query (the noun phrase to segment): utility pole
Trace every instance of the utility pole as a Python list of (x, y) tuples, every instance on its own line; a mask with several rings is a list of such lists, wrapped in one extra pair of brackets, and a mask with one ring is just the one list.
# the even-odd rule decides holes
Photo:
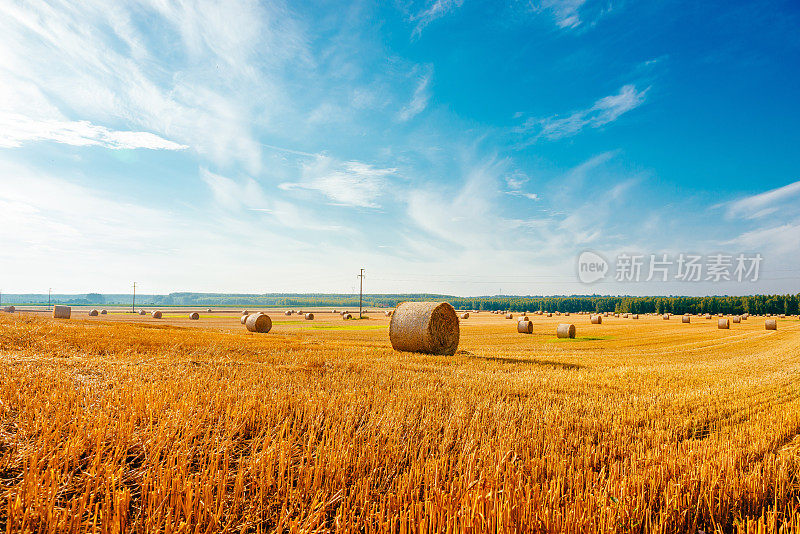
[(49, 288), (48, 291), (48, 312), (51, 308), (51, 296), (52, 288)]
[(360, 279), (359, 302), (359, 319), (363, 318), (362, 317), (362, 305), (363, 287), (364, 269), (362, 268), (360, 269), (360, 273), (361, 274), (357, 275)]
[(135, 296), (136, 282), (133, 282), (133, 293), (132, 308), (132, 312), (135, 313)]

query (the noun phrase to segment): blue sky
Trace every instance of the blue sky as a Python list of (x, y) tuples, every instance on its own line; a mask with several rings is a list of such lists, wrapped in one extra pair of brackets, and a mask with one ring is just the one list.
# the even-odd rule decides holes
[[(744, 294), (756, 292), (797, 292), (800, 278), (800, 37), (800, 7), (791, 2), (703, 2), (562, 0), (489, 2), (446, 0), (415, 2), (175, 2), (144, 0), (133, 2), (0, 2), (0, 202), (0, 287), (7, 292), (124, 292), (135, 279), (141, 291), (349, 292), (357, 287), (357, 270), (366, 267), (368, 292), (436, 292), (458, 294)], [(615, 258), (622, 255), (762, 255), (758, 281), (615, 280)], [(580, 283), (576, 274), (578, 254), (588, 250), (608, 259), (610, 276), (593, 284)]]

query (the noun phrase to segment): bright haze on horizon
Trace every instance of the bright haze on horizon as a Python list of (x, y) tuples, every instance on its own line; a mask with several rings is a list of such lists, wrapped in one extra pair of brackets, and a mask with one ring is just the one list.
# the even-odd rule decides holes
[[(590, 0), (369, 2), (118, 2), (0, 2), (0, 289), (12, 293), (129, 292), (133, 280), (142, 293), (194, 292), (352, 292), (358, 289), (357, 269), (366, 268), (366, 292), (430, 292), (459, 295), (512, 294), (737, 294), (798, 292), (800, 249), (800, 8), (796, 2), (595, 2)], [(730, 280), (702, 275), (694, 282), (647, 272), (650, 257), (667, 258), (673, 270), (681, 254), (698, 256), (708, 270), (712, 255), (731, 257)], [(587, 250), (609, 262), (607, 277), (591, 283), (579, 281), (577, 258)], [(640, 280), (616, 276), (616, 258), (639, 255), (645, 260)], [(757, 279), (733, 277), (736, 256), (762, 257)]]

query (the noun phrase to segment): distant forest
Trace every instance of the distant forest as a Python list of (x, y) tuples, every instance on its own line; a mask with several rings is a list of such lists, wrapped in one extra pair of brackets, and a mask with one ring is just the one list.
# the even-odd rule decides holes
[[(585, 312), (681, 313), (700, 313), (753, 314), (776, 313), (799, 314), (800, 294), (781, 295), (682, 297), (578, 296), (507, 296), (461, 297), (432, 294), (364, 294), (363, 307), (391, 307), (406, 300), (438, 300), (450, 302), (457, 309), (486, 310)], [(189, 306), (216, 307), (239, 306), (291, 307), (317, 307), (358, 308), (358, 295), (326, 294), (225, 294), (203, 293), (172, 293), (168, 295), (136, 295), (136, 305), (152, 307)], [(81, 305), (131, 305), (131, 294), (108, 294), (90, 293), (81, 295), (52, 295), (50, 301), (54, 304)], [(2, 295), (1, 304), (48, 304), (48, 294), (10, 294)]]

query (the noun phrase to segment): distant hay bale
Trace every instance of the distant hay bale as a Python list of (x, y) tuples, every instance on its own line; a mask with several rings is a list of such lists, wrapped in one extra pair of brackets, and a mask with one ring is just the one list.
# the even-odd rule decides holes
[(506, 315), (505, 313), (505, 318), (508, 319), (513, 319), (513, 314), (511, 313), (507, 313)]
[(632, 317), (632, 319), (636, 319), (637, 321), (639, 319), (639, 315), (637, 314), (633, 314)]
[(336, 309), (333, 309), (331, 313), (338, 313)]
[(723, 317), (723, 314), (722, 313), (718, 313), (718, 317)]
[(92, 310), (87, 314), (90, 316), (98, 316), (99, 314), (98, 310)]
[(344, 310), (340, 312), (340, 315), (344, 316), (345, 315), (350, 313), (349, 311), (345, 310)]
[(707, 313), (705, 316), (705, 319), (709, 320), (711, 319), (711, 315)]
[(142, 309), (142, 310), (139, 311), (139, 315), (142, 316), (146, 315), (146, 311)]
[(189, 320), (199, 320), (199, 316), (200, 317), (198, 312), (193, 312), (188, 315)]
[(306, 313), (304, 316), (305, 320), (314, 320), (314, 314), (312, 313)]
[(103, 309), (105, 310), (101, 310), (100, 313), (102, 315), (107, 315), (107, 310)]
[(682, 323), (690, 323), (691, 321), (691, 317), (688, 315), (683, 315), (682, 319)]
[(570, 312), (566, 312), (565, 311), (564, 316), (570, 316)]
[(470, 314), (467, 312), (461, 314), (460, 319), (469, 319)]
[(212, 313), (212, 309), (210, 308), (208, 308), (207, 311), (207, 313)]
[(243, 325), (245, 324), (247, 319), (248, 315), (242, 315), (240, 319), (240, 323)]
[(292, 314), (292, 312), (290, 311), (285, 311), (284, 314), (286, 316), (291, 316)]
[(5, 306), (3, 309), (4, 312), (9, 313), (14, 313), (16, 309), (15, 310), (15, 306), (11, 305), (9, 306)]
[(71, 315), (71, 306), (66, 306), (57, 305), (53, 307), (52, 314), (53, 318), (60, 319), (70, 319)]
[(392, 311), (390, 310), (388, 310), (384, 312), (384, 315), (387, 317), (391, 317), (392, 315)]
[(629, 318), (629, 314), (628, 313), (624, 313), (622, 317), (625, 318)]
[(552, 317), (553, 314), (551, 313), (547, 313), (547, 317)]
[(730, 327), (730, 320), (726, 318), (722, 318), (718, 319), (718, 328), (721, 329), (729, 329)]
[(664, 320), (670, 320), (670, 314), (666, 313), (668, 314), (663, 314), (662, 317)]
[(749, 317), (749, 313), (743, 313), (745, 314), (741, 315), (742, 320), (747, 320)]
[(162, 312), (160, 311), (153, 311), (151, 314), (152, 318), (157, 319), (161, 319), (162, 317)]
[(533, 331), (533, 323), (528, 320), (520, 320), (517, 325), (517, 333), (531, 334)]
[(765, 322), (765, 329), (768, 330), (777, 330), (777, 321), (774, 319), (767, 319)]
[(342, 314), (342, 319), (344, 320), (348, 320), (352, 319), (352, 315), (348, 313), (344, 313), (346, 314)]
[(526, 315), (522, 316), (519, 320), (523, 321), (527, 321), (530, 320), (528, 316)]
[(785, 319), (786, 317), (786, 315), (784, 314), (780, 314), (778, 317), (781, 319)]
[(389, 329), (389, 335), (392, 346), (395, 350), (401, 351), (443, 355), (453, 355), (457, 348), (460, 336), (459, 320), (453, 307), (448, 302), (404, 302), (397, 305), (392, 316)]
[(598, 315), (592, 315), (590, 319), (591, 320), (591, 324), (602, 324), (602, 315)]
[(733, 316), (732, 318), (732, 322), (735, 323), (740, 323), (741, 321), (741, 317), (739, 316)]
[(267, 315), (262, 313), (255, 313), (248, 316), (246, 320), (245, 325), (248, 331), (256, 333), (267, 333), (271, 330), (272, 324), (271, 318)]
[(615, 313), (614, 316), (615, 318), (619, 318), (620, 316), (620, 314), (619, 313)]
[(241, 313), (241, 315), (248, 315), (251, 313), (247, 310), (243, 310)]
[(559, 324), (557, 327), (557, 338), (571, 338), (569, 339), (575, 338), (576, 333), (576, 329), (574, 324)]

